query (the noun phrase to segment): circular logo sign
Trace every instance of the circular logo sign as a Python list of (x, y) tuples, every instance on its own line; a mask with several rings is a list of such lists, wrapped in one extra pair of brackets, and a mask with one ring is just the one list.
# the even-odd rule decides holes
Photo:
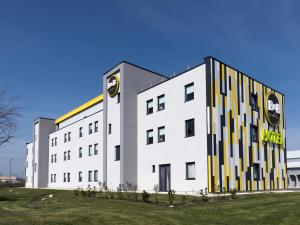
[(279, 122), (280, 121), (281, 107), (278, 99), (274, 93), (270, 92), (266, 95), (265, 102), (265, 114), (268, 121), (271, 125), (276, 126)]
[(118, 93), (119, 87), (119, 77), (117, 75), (113, 75), (109, 77), (107, 83), (107, 90), (110, 96), (113, 97)]

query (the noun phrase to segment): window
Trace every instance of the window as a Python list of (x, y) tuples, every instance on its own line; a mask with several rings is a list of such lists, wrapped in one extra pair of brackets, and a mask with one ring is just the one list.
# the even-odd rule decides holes
[(79, 171), (78, 176), (78, 181), (81, 182), (82, 182), (82, 173), (83, 172)]
[(98, 180), (98, 170), (94, 170), (94, 181), (97, 182)]
[(98, 132), (98, 121), (95, 121), (94, 124), (94, 132)]
[(54, 162), (57, 162), (57, 154), (55, 154), (54, 157)]
[(155, 165), (152, 165), (152, 173), (155, 173)]
[(55, 137), (54, 141), (55, 139), (55, 143), (54, 143), (56, 147), (57, 145), (57, 137)]
[(190, 137), (195, 135), (194, 124), (194, 119), (188, 119), (190, 120), (186, 120), (185, 123), (185, 135), (186, 137)]
[(36, 172), (37, 168), (37, 163), (35, 163), (34, 166), (34, 172)]
[(186, 103), (188, 101), (190, 101), (194, 99), (194, 83), (189, 83), (191, 84), (185, 85), (185, 99)]
[(258, 142), (258, 127), (253, 125), (251, 127), (251, 134), (252, 142)]
[(67, 157), (67, 152), (65, 150), (64, 155), (64, 161), (66, 161)]
[(147, 144), (153, 144), (153, 130), (151, 129), (152, 130), (148, 130), (147, 133)]
[(147, 102), (147, 115), (150, 114), (154, 113), (153, 112), (153, 99), (149, 100)]
[(56, 184), (56, 174), (54, 174), (54, 178), (53, 180)]
[(108, 134), (111, 134), (112, 130), (112, 126), (110, 122), (108, 129)]
[(259, 171), (259, 164), (255, 163), (253, 165), (253, 179), (257, 181), (260, 180)]
[(118, 93), (117, 96), (117, 104), (120, 103), (120, 93)]
[(71, 141), (71, 132), (68, 132), (68, 141)]
[(165, 108), (165, 95), (162, 95), (158, 97), (158, 111), (164, 110)]
[(70, 182), (70, 173), (67, 173), (67, 182)]
[(91, 156), (92, 154), (92, 145), (89, 145), (88, 155)]
[(71, 151), (69, 149), (68, 154), (68, 160), (70, 160), (70, 156), (71, 158), (70, 153)]
[(84, 128), (80, 127), (79, 130), (79, 137), (82, 137), (83, 136), (83, 132), (82, 129)]
[(92, 171), (88, 171), (88, 181), (91, 182), (92, 180)]
[(67, 134), (64, 134), (64, 141), (66, 144), (67, 140)]
[(82, 147), (80, 147), (79, 150), (79, 158), (82, 158)]
[(253, 110), (258, 111), (258, 106), (257, 95), (255, 94), (251, 94), (250, 103)]
[(158, 142), (164, 142), (165, 140), (165, 127), (163, 126), (164, 127), (159, 127), (158, 130)]
[(186, 179), (189, 180), (194, 180), (195, 178), (195, 162), (188, 162), (190, 163), (186, 163)]
[(52, 145), (51, 145), (53, 148), (54, 144), (54, 139), (51, 139)]
[(94, 144), (94, 155), (98, 155), (98, 144)]
[(51, 155), (51, 163), (53, 163), (53, 155)]
[(66, 173), (64, 173), (63, 180), (63, 182), (66, 182)]
[(120, 159), (120, 145), (116, 146), (115, 147), (115, 161), (119, 161)]
[(51, 184), (53, 181), (53, 174), (51, 174)]
[(90, 123), (89, 126), (89, 134), (92, 134), (92, 123)]

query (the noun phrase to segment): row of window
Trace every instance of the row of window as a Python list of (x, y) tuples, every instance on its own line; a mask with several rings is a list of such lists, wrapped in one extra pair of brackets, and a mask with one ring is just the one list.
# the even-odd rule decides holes
[[(97, 182), (98, 180), (98, 170), (93, 170), (95, 171), (90, 170), (89, 172), (88, 170), (88, 182)], [(65, 173), (63, 173), (63, 182), (71, 182), (71, 173), (69, 172)], [(83, 180), (83, 173), (84, 172), (80, 171), (78, 173), (78, 182), (82, 182)], [(51, 174), (51, 178), (50, 179), (51, 183), (55, 183), (56, 181), (56, 174)]]
[[(90, 123), (88, 127), (88, 133), (89, 135), (93, 133), (94, 131), (94, 133), (98, 132), (99, 128), (98, 121), (93, 122), (95, 123)], [(64, 134), (64, 143), (71, 141), (71, 132), (69, 132)], [(51, 145), (52, 147), (57, 146), (57, 137), (51, 139)], [(83, 127), (80, 127), (79, 130), (79, 138), (83, 137)]]
[[(93, 145), (89, 145), (88, 150), (88, 156), (97, 155), (98, 155), (98, 145), (97, 143)], [(65, 151), (64, 154), (64, 161), (71, 160), (71, 151), (69, 150), (70, 151)], [(52, 156), (51, 154), (51, 163), (56, 163), (57, 161), (57, 154), (53, 154)], [(78, 157), (81, 158), (83, 157), (83, 153), (82, 148), (81, 146), (78, 151)]]
[[(194, 119), (188, 119), (190, 120), (185, 120), (185, 137), (191, 137), (195, 135), (195, 130)], [(158, 138), (157, 142), (165, 142), (165, 126), (161, 126), (163, 127), (158, 127), (157, 130)], [(147, 136), (146, 143), (149, 144), (153, 144), (154, 140), (153, 139), (153, 129), (151, 129), (146, 131), (146, 138)]]
[[(184, 91), (185, 97), (185, 102), (190, 101), (194, 99), (194, 83), (190, 83), (186, 85), (185, 86), (185, 93)], [(165, 96), (164, 94), (157, 97), (157, 111), (160, 111), (165, 109)], [(151, 100), (147, 100), (146, 105), (146, 114), (152, 114), (154, 110), (153, 110), (154, 108), (153, 103), (153, 99), (149, 99)]]

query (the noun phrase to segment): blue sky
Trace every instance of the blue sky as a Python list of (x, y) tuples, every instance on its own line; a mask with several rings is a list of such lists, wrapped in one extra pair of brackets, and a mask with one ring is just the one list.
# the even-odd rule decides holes
[(291, 0), (254, 1), (177, 1), (82, 1), (69, 0), (59, 1), (55, 0), (47, 1), (8, 1), (0, 0), (0, 89), (8, 89), (10, 95), (18, 97), (16, 104), (21, 108), (22, 118), (19, 119), (19, 129), (15, 138), (9, 144), (0, 147), (0, 174), (8, 174), (9, 157), (13, 157), (13, 174), (24, 175), (25, 159), (25, 143), (31, 140), (32, 132), (32, 121), (39, 116), (55, 118), (102, 92), (102, 73), (120, 61), (126, 60), (166, 75), (170, 75), (202, 62), (205, 56), (211, 55), (237, 68), (255, 78), (286, 94), (287, 142), (288, 149), (300, 149), (300, 140), (298, 133), (300, 118), (298, 114), (300, 97), (299, 93), (300, 49), (300, 17), (299, 12), (300, 2)]

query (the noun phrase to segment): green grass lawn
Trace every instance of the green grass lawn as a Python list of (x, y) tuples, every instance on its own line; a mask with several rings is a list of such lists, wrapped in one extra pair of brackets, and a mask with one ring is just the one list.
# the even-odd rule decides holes
[[(10, 192), (8, 188), (0, 188), (0, 224), (10, 225), (11, 224), (20, 224), (24, 225), (31, 224), (119, 224), (145, 224), (149, 225), (158, 224), (263, 224), (300, 224), (300, 193), (269, 193), (253, 195), (241, 196), (233, 200), (211, 200), (208, 202), (200, 202), (196, 204), (191, 204), (192, 198), (187, 198), (187, 205), (173, 208), (166, 207), (166, 204), (147, 203), (98, 197), (87, 197), (75, 196), (73, 191), (43, 190), (37, 190), (18, 188)], [(44, 195), (54, 194), (52, 198), (41, 201)], [(167, 202), (166, 194), (159, 196), (161, 202)], [(175, 196), (177, 205), (181, 200), (181, 196)], [(151, 196), (151, 200), (154, 201), (154, 196)]]

